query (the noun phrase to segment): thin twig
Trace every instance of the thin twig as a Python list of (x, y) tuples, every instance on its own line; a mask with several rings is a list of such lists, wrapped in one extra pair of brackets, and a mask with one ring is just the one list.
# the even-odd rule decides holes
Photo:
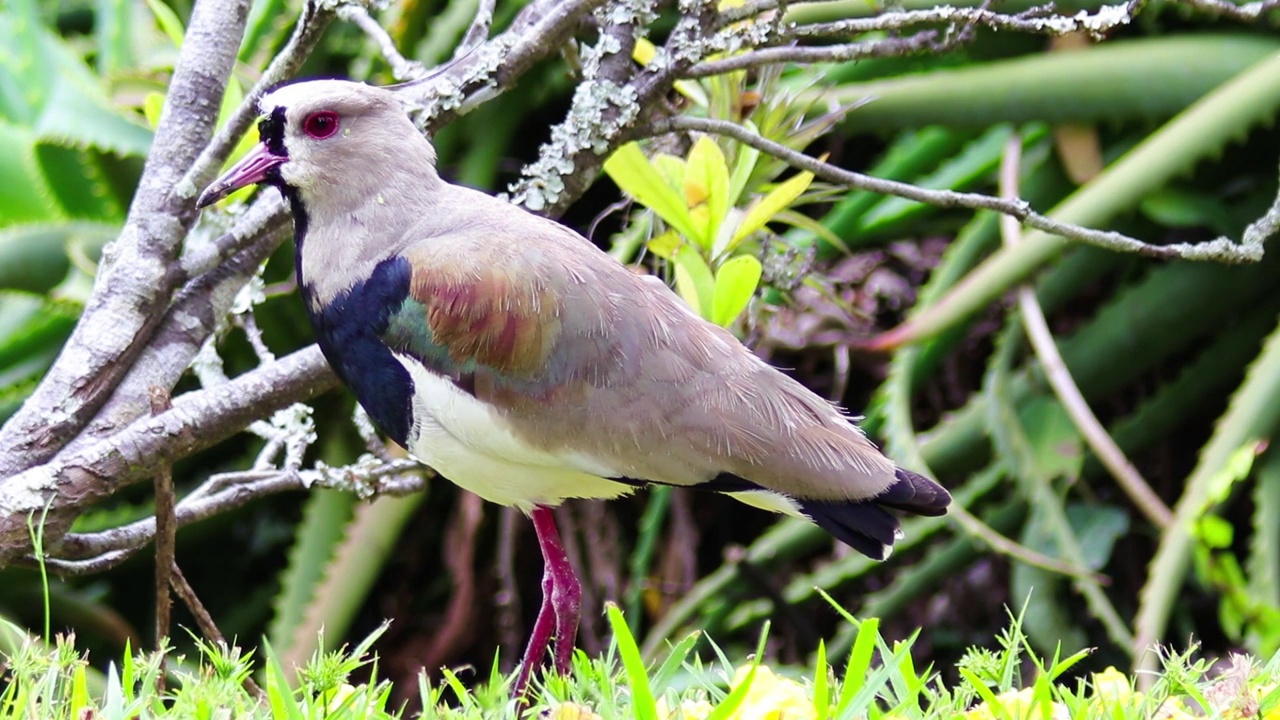
[(1093, 12), (1082, 11), (1072, 16), (1055, 14), (1050, 6), (1035, 8), (1016, 14), (997, 13), (984, 7), (962, 7), (944, 6), (908, 11), (886, 13), (875, 17), (846, 19), (832, 22), (796, 26), (787, 32), (788, 39), (848, 36), (874, 32), (886, 32), (939, 23), (966, 23), (997, 30), (1058, 36), (1081, 32), (1099, 36), (1131, 22), (1142, 0), (1135, 1), (1104, 6)]
[[(1058, 349), (1034, 290), (1024, 283), (1017, 290), (1018, 303), (1026, 334), (1044, 370), (1051, 387), (1089, 446), (1141, 512), (1162, 531), (1173, 522), (1173, 513), (1152, 489), (1099, 421), (1076, 384)], [(1000, 192), (1002, 197), (1013, 198), (1017, 196), (1022, 142), (1016, 132), (1007, 142), (1000, 170)], [(1014, 246), (1021, 238), (1021, 227), (1013, 217), (1001, 216), (1001, 230), (1005, 245)]]
[(703, 78), (751, 68), (788, 62), (809, 64), (823, 62), (846, 62), (875, 57), (898, 57), (929, 51), (949, 50), (954, 43), (939, 46), (937, 31), (927, 30), (905, 37), (894, 37), (866, 42), (821, 46), (788, 46), (763, 48), (719, 59), (705, 61), (694, 65), (680, 75), (685, 78)]
[(718, 29), (727, 25), (751, 18), (772, 10), (778, 9), (781, 3), (777, 0), (750, 0), (738, 6), (721, 10), (715, 26)]
[(967, 511), (964, 507), (953, 505), (948, 510), (948, 515), (967, 532), (985, 543), (995, 552), (1006, 555), (1026, 564), (1076, 579), (1103, 584), (1107, 584), (1111, 581), (1107, 576), (1037, 552), (1003, 535)]
[[(202, 634), (205, 638), (217, 643), (223, 648), (230, 648), (225, 638), (217, 627), (211, 616), (200, 600), (192, 587), (188, 582), (175, 562), (171, 567), (172, 585), (174, 591), (184, 603), (193, 616)], [(262, 702), (266, 702), (268, 698), (264, 692), (255, 682), (250, 675), (246, 675), (243, 684), (245, 690), (256, 699)]]
[(649, 128), (653, 134), (680, 131), (694, 131), (719, 134), (731, 137), (835, 184), (882, 194), (894, 195), (943, 208), (966, 208), (976, 210), (989, 210), (1015, 217), (1025, 225), (1055, 235), (1119, 252), (1130, 252), (1149, 257), (1167, 259), (1209, 260), (1232, 264), (1259, 261), (1263, 251), (1261, 244), (1239, 244), (1225, 237), (1201, 243), (1160, 246), (1149, 244), (1117, 232), (1096, 230), (1051, 219), (1032, 210), (1026, 200), (1006, 199), (975, 193), (925, 189), (911, 184), (877, 178), (833, 166), (765, 138), (746, 128), (727, 121), (678, 116), (655, 120)]
[[(1255, 23), (1265, 15), (1280, 8), (1280, 0), (1264, 0), (1237, 5), (1229, 0), (1180, 0), (1180, 4), (1185, 4), (1213, 17), (1227, 17), (1241, 22)], [(1275, 24), (1275, 20), (1271, 20), (1271, 24)]]
[[(306, 490), (314, 486), (333, 487), (348, 485), (355, 480), (348, 478), (343, 483), (330, 478), (357, 474), (355, 470), (332, 468), (326, 474), (315, 470), (305, 471), (286, 469), (264, 472), (227, 473), (212, 476), (174, 507), (175, 526), (180, 527), (227, 512), (261, 497), (288, 491)], [(145, 518), (129, 524), (94, 533), (69, 533), (63, 538), (58, 559), (67, 564), (57, 566), (58, 571), (70, 574), (83, 574), (99, 566), (94, 564), (100, 560), (112, 566), (151, 541), (156, 531), (155, 518)], [(423, 466), (415, 460), (401, 459), (362, 471), (358, 482), (377, 485), (377, 495), (403, 495), (419, 491), (424, 487)], [(98, 556), (85, 560), (78, 560), (92, 555)], [(116, 556), (121, 552), (127, 553), (124, 557)]]
[[(175, 498), (171, 465), (165, 465), (156, 473), (154, 485), (155, 503), (155, 539), (156, 557), (155, 580), (156, 603), (155, 626), (155, 652), (164, 652), (165, 640), (169, 636), (171, 603), (170, 594), (171, 568), (175, 566), (176, 524), (174, 514)], [(171, 408), (171, 399), (167, 390), (158, 387), (151, 390), (151, 413), (158, 416)]]
[(393, 75), (398, 80), (410, 80), (421, 76), (426, 72), (421, 63), (406, 59), (399, 51), (390, 35), (369, 13), (363, 4), (345, 3), (339, 7), (338, 14), (340, 18), (355, 25), (373, 41), (390, 67)]
[(494, 17), (496, 0), (479, 0), (475, 17), (456, 50), (453, 57), (459, 58), (469, 53), (488, 38)]

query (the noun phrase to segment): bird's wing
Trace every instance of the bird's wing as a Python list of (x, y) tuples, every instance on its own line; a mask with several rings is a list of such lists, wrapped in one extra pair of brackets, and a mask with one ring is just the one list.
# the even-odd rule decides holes
[(761, 361), (724, 330), (693, 315), (670, 289), (630, 272), (580, 237), (556, 224), (522, 214), (527, 235), (494, 237), (505, 230), (450, 234), (418, 242), (403, 251), (412, 275), (408, 299), (392, 316), (384, 339), (393, 350), (410, 355), (492, 408), (529, 445), (618, 479), (740, 490), (756, 487), (804, 498), (837, 501), (870, 499), (895, 485), (895, 469), (841, 413), (791, 379)]

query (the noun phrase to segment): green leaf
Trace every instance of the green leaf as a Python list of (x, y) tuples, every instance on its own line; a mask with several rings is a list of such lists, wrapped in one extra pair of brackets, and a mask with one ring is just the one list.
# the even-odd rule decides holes
[(1164, 187), (1142, 198), (1139, 203), (1139, 210), (1152, 221), (1171, 227), (1207, 227), (1220, 234), (1228, 234), (1233, 233), (1231, 216), (1220, 197), (1187, 189)]
[(754, 203), (734, 234), (731, 243), (722, 252), (730, 252), (745, 238), (763, 227), (781, 211), (787, 208), (802, 194), (807, 190), (814, 177), (812, 173), (802, 172), (775, 187), (769, 194)]
[(653, 166), (667, 185), (669, 187), (683, 198), (685, 177), (687, 166), (685, 159), (666, 153), (660, 153), (651, 158)]
[(811, 217), (795, 210), (786, 209), (779, 212), (775, 215), (774, 220), (812, 233), (845, 255), (849, 255), (853, 253), (843, 239), (825, 225)]
[(637, 720), (658, 720), (657, 706), (650, 685), (645, 665), (634, 637), (631, 633), (621, 612), (616, 604), (606, 603), (606, 613), (617, 644), (618, 652), (628, 679), (634, 714)]
[(1231, 453), (1224, 464), (1209, 480), (1205, 496), (1206, 510), (1227, 500), (1235, 484), (1244, 480), (1251, 472), (1253, 463), (1265, 443), (1255, 440), (1250, 440)]
[(708, 319), (714, 308), (716, 280), (710, 268), (694, 245), (685, 245), (675, 254), (676, 286), (677, 291), (696, 314)]
[(710, 319), (717, 324), (726, 327), (732, 324), (747, 306), (758, 287), (762, 272), (762, 266), (759, 260), (753, 256), (741, 255), (724, 262), (715, 274), (714, 302)]
[(878, 630), (879, 618), (866, 618), (858, 625), (857, 634), (846, 669), (836, 710), (838, 716), (851, 703), (868, 676), (873, 655), (879, 635)]
[(730, 181), (726, 160), (718, 144), (708, 136), (703, 135), (695, 143), (689, 154), (685, 170), (684, 186), (686, 203), (690, 208), (705, 203), (707, 212), (700, 228), (702, 233), (697, 239), (703, 247), (709, 249), (727, 213)]
[(57, 82), (35, 127), (41, 139), (59, 144), (95, 148), (124, 156), (145, 156), (150, 148), (152, 133), (149, 129), (129, 118), (66, 81)]
[(1073, 532), (1079, 540), (1082, 558), (1086, 567), (1096, 571), (1100, 570), (1108, 564), (1116, 542), (1128, 532), (1130, 527), (1129, 515), (1121, 508), (1111, 505), (1077, 503), (1066, 507), (1066, 515)]
[(1034, 462), (1036, 471), (1041, 477), (1074, 479), (1079, 477), (1084, 459), (1083, 442), (1072, 420), (1058, 401), (1050, 397), (1037, 397), (1028, 401), (1018, 412), (1031, 453), (1030, 459)]
[(1206, 515), (1199, 518), (1196, 523), (1196, 533), (1206, 547), (1213, 549), (1225, 549), (1231, 547), (1234, 535), (1234, 529), (1231, 523), (1220, 516), (1214, 515)]
[(760, 153), (756, 148), (746, 145), (740, 145), (737, 152), (727, 195), (727, 202), (730, 207), (736, 206), (745, 191), (749, 180), (756, 166)]
[(695, 630), (687, 635), (671, 650), (668, 656), (654, 674), (651, 683), (653, 692), (658, 695), (664, 693), (671, 681), (681, 669), (686, 659), (693, 648), (702, 637), (702, 633)]
[(687, 238), (696, 240), (698, 233), (692, 222), (687, 206), (679, 193), (671, 187), (655, 167), (644, 155), (637, 143), (631, 142), (618, 149), (604, 164), (604, 170), (623, 191), (653, 211), (666, 222)]
[(133, 64), (133, 50), (130, 40), (132, 32), (131, 24), (133, 3), (128, 0), (97, 0), (94, 18), (97, 68), (99, 75), (107, 76)]
[(280, 720), (304, 720), (304, 716), (296, 696), (290, 687), (283, 667), (269, 640), (263, 637), (263, 647), (267, 665), (265, 670), (266, 678), (266, 685), (265, 690), (271, 710), (271, 717)]
[(36, 160), (34, 152), (36, 137), (28, 128), (13, 125), (0, 120), (0, 177), (5, 178), (0, 184), (0, 225), (57, 219), (61, 217)]
[(185, 33), (185, 29), (181, 20), (171, 7), (160, 0), (146, 0), (147, 6), (151, 11), (159, 27), (170, 40), (175, 47), (181, 47)]

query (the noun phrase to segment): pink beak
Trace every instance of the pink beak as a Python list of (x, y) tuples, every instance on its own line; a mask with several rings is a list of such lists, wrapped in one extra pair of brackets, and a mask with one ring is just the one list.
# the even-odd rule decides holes
[(270, 169), (287, 161), (287, 157), (271, 152), (265, 144), (260, 143), (231, 168), (207, 187), (197, 200), (196, 208), (203, 208), (221, 199), (232, 192), (249, 184), (260, 183), (267, 179), (267, 174)]

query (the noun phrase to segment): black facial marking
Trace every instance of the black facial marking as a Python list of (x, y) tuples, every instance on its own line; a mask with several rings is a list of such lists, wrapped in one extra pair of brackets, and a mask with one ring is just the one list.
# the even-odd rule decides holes
[(272, 153), (280, 156), (287, 157), (288, 153), (284, 142), (286, 122), (284, 107), (276, 107), (270, 114), (259, 121), (259, 133), (260, 139)]

